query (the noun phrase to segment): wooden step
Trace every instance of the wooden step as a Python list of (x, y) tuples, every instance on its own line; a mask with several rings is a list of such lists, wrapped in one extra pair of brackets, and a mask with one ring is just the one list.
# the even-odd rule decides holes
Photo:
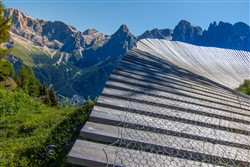
[[(202, 114), (199, 114), (199, 111), (195, 112), (190, 111), (190, 112), (185, 109), (185, 107), (181, 110), (175, 106), (171, 107), (172, 106), (169, 107), (165, 105), (152, 105), (152, 103), (143, 103), (139, 102), (134, 99), (129, 99), (128, 98), (129, 102), (126, 102), (126, 100), (117, 98), (118, 97), (111, 97), (104, 95), (106, 96), (101, 96), (99, 97), (99, 101), (97, 102), (97, 106), (102, 106), (107, 108), (111, 108), (119, 110), (124, 111), (146, 115), (158, 118), (162, 118), (168, 120), (173, 120), (201, 126), (205, 126), (226, 131), (242, 134), (250, 135), (250, 126), (249, 121), (246, 125), (246, 123), (233, 122), (233, 121), (226, 120), (226, 118), (222, 116), (217, 118), (213, 117), (214, 115), (207, 116)], [(249, 117), (248, 120), (250, 119)]]
[(182, 166), (191, 167), (198, 167), (202, 166), (213, 167), (215, 165), (202, 162), (195, 161), (173, 157), (141, 151), (109, 145), (101, 144), (93, 142), (86, 141), (80, 140), (76, 140), (74, 145), (67, 157), (67, 161), (72, 164), (91, 167), (125, 167), (123, 166), (132, 167), (166, 167), (164, 166), (173, 167), (184, 167)]
[[(168, 93), (170, 92), (164, 92), (159, 90), (149, 89), (142, 88), (134, 86), (132, 87), (120, 84), (107, 82), (106, 86), (102, 93), (105, 94), (110, 94), (110, 96), (121, 96), (127, 98), (125, 97), (132, 99), (137, 99), (154, 103), (154, 102), (158, 103), (171, 105), (173, 104), (176, 106), (185, 106), (186, 109), (198, 109), (202, 111), (205, 110), (214, 110), (214, 112), (217, 112), (218, 110), (232, 113), (236, 113), (242, 114), (241, 110), (236, 106), (231, 105), (233, 104), (224, 104), (224, 105), (209, 101), (204, 100), (200, 100), (199, 98), (188, 97), (186, 96), (182, 96), (179, 94), (174, 92)], [(250, 114), (250, 109), (249, 112)], [(235, 112), (238, 111), (237, 113)]]
[[(120, 70), (120, 69), (117, 70), (115, 69), (112, 74), (116, 74), (117, 75), (126, 77), (131, 78), (141, 79), (141, 78), (146, 80), (149, 79), (154, 83), (158, 83), (160, 84), (164, 83), (164, 84), (169, 86), (173, 88), (178, 88), (178, 89), (196, 93), (199, 94), (203, 94), (207, 96), (222, 99), (228, 101), (232, 101), (238, 103), (239, 101), (240, 100), (244, 105), (249, 106), (249, 103), (250, 99), (243, 96), (241, 96), (241, 94), (234, 92), (235, 93), (230, 92), (226, 93), (217, 93), (211, 89), (207, 89), (206, 87), (200, 88), (199, 88), (196, 86), (190, 86), (187, 84), (181, 84), (181, 82), (171, 80), (167, 79), (163, 79), (166, 77), (158, 76), (158, 73), (147, 73), (143, 75), (135, 71), (131, 72), (131, 70), (127, 68), (126, 67), (124, 71), (124, 69)], [(164, 76), (172, 75), (167, 73), (166, 74), (162, 74), (163, 76), (166, 75)], [(194, 81), (190, 80), (188, 81), (192, 82)], [(216, 89), (216, 88), (217, 87), (213, 88)], [(173, 76), (176, 77), (178, 76)]]
[(230, 100), (235, 102), (238, 103), (239, 99), (245, 106), (250, 106), (249, 102), (250, 100), (249, 98), (247, 98), (236, 92), (229, 91), (219, 87), (209, 87), (208, 85), (204, 86), (200, 83), (196, 83), (194, 78), (191, 80), (186, 79), (176, 75), (174, 75), (170, 73), (165, 74), (157, 73), (150, 71), (146, 71), (149, 69), (145, 69), (137, 68), (132, 65), (128, 68), (127, 66), (123, 67), (125, 63), (121, 63), (123, 64), (118, 65), (114, 71), (113, 70), (113, 74), (117, 73), (118, 74), (125, 74), (123, 75), (130, 74), (139, 75), (144, 77), (149, 78), (160, 80), (165, 82), (169, 84), (179, 85), (181, 87), (186, 88), (190, 88), (193, 90), (195, 90), (208, 93), (208, 95), (217, 97), (218, 98), (222, 97), (225, 100)]
[[(222, 93), (222, 90), (224, 94), (232, 95), (228, 91), (229, 89), (224, 86), (221, 85), (203, 77), (195, 74), (189, 71), (184, 70), (177, 67), (172, 66), (168, 63), (164, 61), (159, 63), (160, 62), (145, 61), (145, 58), (140, 56), (141, 55), (132, 56), (126, 55), (123, 59), (119, 64), (119, 65), (124, 66), (131, 65), (130, 68), (125, 68), (129, 70), (131, 67), (132, 66), (141, 68), (139, 69), (144, 69), (145, 67), (145, 63), (147, 66), (147, 70), (155, 71), (153, 72), (159, 74), (163, 73), (168, 74), (172, 74), (179, 78), (181, 78), (184, 80), (191, 81), (200, 85), (200, 86), (204, 86), (205, 89), (214, 88), (215, 88), (214, 92), (220, 91), (218, 92)], [(225, 87), (227, 91), (223, 91), (224, 89)]]
[(133, 147), (136, 149), (145, 150), (145, 151), (149, 150), (154, 153), (159, 153), (170, 156), (176, 156), (176, 152), (178, 152), (180, 158), (188, 158), (192, 160), (210, 163), (216, 164), (220, 164), (222, 162), (227, 162), (226, 165), (246, 164), (250, 164), (250, 154), (249, 150), (233, 147), (223, 145), (215, 144), (205, 141), (200, 141), (179, 137), (144, 131), (133, 129), (102, 124), (90, 122), (87, 122), (81, 131), (81, 136), (86, 138), (108, 143), (121, 146), (129, 147)]
[[(151, 86), (151, 89), (155, 89), (163, 91), (165, 90), (172, 89), (172, 87), (168, 85), (155, 80), (154, 81), (145, 79), (143, 79), (137, 76), (136, 78), (131, 78), (119, 75), (112, 74), (110, 77), (110, 80), (113, 81), (125, 80), (127, 82), (131, 83), (135, 83), (145, 88), (150, 88)], [(247, 108), (243, 108), (243, 107), (241, 108), (232, 109), (235, 110), (231, 112), (237, 113), (248, 116), (250, 116), (250, 112), (248, 106)], [(185, 89), (184, 91), (180, 88), (176, 87), (174, 88), (177, 92), (180, 91), (181, 93), (185, 93)], [(228, 109), (226, 105), (221, 108), (227, 111)], [(209, 100), (213, 99), (210, 97), (209, 97), (205, 97)], [(187, 92), (190, 92), (195, 93), (191, 90)], [(229, 103), (229, 105), (233, 105), (232, 103)]]
[[(240, 134), (219, 130), (207, 127), (199, 126), (173, 120), (168, 120), (160, 118), (156, 118), (149, 115), (145, 115), (118, 110), (110, 108), (106, 108), (98, 106), (95, 106), (90, 116), (89, 121), (94, 122), (112, 125), (126, 124), (141, 127), (145, 127), (148, 131), (149, 129), (153, 130), (162, 131), (171, 131), (185, 134), (190, 135), (197, 136), (206, 140), (214, 140), (219, 143), (230, 143), (230, 145), (244, 145), (242, 147), (250, 145), (250, 139), (249, 135)], [(113, 103), (117, 103), (114, 100)]]
[[(166, 57), (165, 53), (157, 50), (151, 52), (157, 55), (152, 55), (143, 51), (134, 49), (125, 55), (113, 71), (108, 80), (91, 113), (89, 118), (89, 122), (85, 124), (80, 133), (82, 140), (77, 140), (74, 145), (68, 156), (68, 162), (77, 165), (93, 167), (99, 166), (160, 167), (170, 166), (174, 167), (183, 166), (246, 166), (250, 166), (250, 98), (242, 95), (220, 84), (229, 85), (233, 85), (229, 81), (233, 81), (238, 82), (239, 77), (230, 71), (224, 76), (221, 72), (225, 67), (218, 65), (217, 71), (209, 70), (204, 63), (204, 67), (199, 65), (198, 69), (195, 68), (196, 60), (187, 55), (188, 61), (191, 63), (188, 70), (170, 63), (172, 60), (185, 64), (185, 59), (176, 60), (177, 54), (172, 58)], [(229, 67), (233, 70), (240, 71), (240, 67)], [(200, 54), (202, 62), (207, 58)], [(245, 70), (241, 76), (245, 76), (247, 68)], [(159, 53), (163, 53), (163, 57), (159, 56)], [(180, 54), (185, 54), (181, 49)], [(171, 51), (165, 52), (172, 55)], [(147, 52), (151, 51), (146, 48)]]

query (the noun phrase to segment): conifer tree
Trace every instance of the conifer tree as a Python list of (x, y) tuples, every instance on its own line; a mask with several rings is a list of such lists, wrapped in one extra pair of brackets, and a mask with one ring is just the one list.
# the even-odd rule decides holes
[(4, 15), (4, 6), (1, 1), (0, 4), (0, 81), (6, 80), (4, 79), (7, 77), (13, 77), (14, 73), (14, 69), (11, 63), (10, 63), (5, 59), (3, 59), (6, 54), (9, 50), (5, 48), (3, 48), (2, 44), (8, 40), (9, 36), (9, 31), (11, 27), (11, 19), (9, 18), (5, 18)]
[(48, 92), (46, 88), (45, 84), (40, 84), (39, 89), (39, 95), (42, 96), (46, 94), (46, 90)]
[[(2, 43), (6, 42), (8, 40), (9, 36), (9, 31), (11, 27), (11, 18), (5, 18), (4, 15), (4, 6), (2, 2), (0, 2), (0, 45), (1, 47)], [(0, 60), (5, 57), (6, 53), (8, 53), (9, 50), (5, 48), (0, 47)]]
[(9, 77), (13, 78), (14, 74), (14, 68), (12, 64), (5, 59), (1, 59), (0, 62), (0, 81), (6, 80), (4, 79), (8, 77)]
[(27, 75), (28, 76), (26, 67), (23, 65), (20, 66), (20, 67), (18, 76), (16, 81), (19, 87), (23, 90), (28, 93), (28, 86), (29, 82), (28, 79)]
[(51, 103), (51, 106), (58, 107), (58, 99), (54, 90), (54, 88), (52, 84), (49, 89), (49, 95)]
[(40, 96), (43, 103), (49, 106), (51, 105), (50, 96), (49, 98), (49, 93), (45, 85), (46, 84), (40, 84)]
[(34, 97), (38, 97), (40, 93), (40, 83), (36, 78), (34, 72), (30, 66), (28, 69), (24, 66), (26, 65), (21, 65), (20, 67), (19, 74), (16, 80), (17, 83), (19, 87), (31, 96)]
[(20, 67), (18, 76), (16, 81), (19, 87), (27, 93), (28, 93), (28, 87), (29, 81), (28, 76), (28, 72), (25, 66), (23, 65), (20, 66)]
[(30, 67), (29, 67), (27, 72), (28, 76), (29, 83), (28, 86), (28, 92), (30, 96), (35, 97), (39, 96), (39, 88), (40, 84), (38, 80), (36, 79), (33, 69)]

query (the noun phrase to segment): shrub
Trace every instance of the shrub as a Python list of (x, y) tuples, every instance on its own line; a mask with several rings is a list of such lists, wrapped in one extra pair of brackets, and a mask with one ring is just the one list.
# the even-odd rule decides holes
[(250, 80), (244, 80), (244, 83), (243, 84), (239, 86), (240, 87), (235, 89), (235, 90), (241, 93), (245, 94), (250, 95)]
[[(1, 113), (0, 128), (0, 162), (1, 166), (51, 166), (51, 164), (57, 164), (61, 155), (62, 150), (67, 143), (76, 132), (76, 129), (86, 121), (92, 108), (94, 103), (88, 99), (85, 106), (77, 108), (65, 108), (57, 109), (59, 108), (48, 107), (41, 103), (34, 100), (22, 91), (12, 91), (0, 88), (0, 109)], [(48, 154), (48, 145), (56, 145), (55, 154)]]

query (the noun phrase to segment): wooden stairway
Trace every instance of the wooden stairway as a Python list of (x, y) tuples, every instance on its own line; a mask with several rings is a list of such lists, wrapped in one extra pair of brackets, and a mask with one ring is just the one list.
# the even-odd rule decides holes
[(243, 95), (239, 94), (228, 88), (204, 77), (174, 65), (163, 59), (137, 49), (133, 49), (132, 51), (128, 52), (114, 70), (110, 77), (91, 114), (89, 120), (85, 125), (81, 131), (80, 136), (87, 140), (77, 140), (72, 149), (68, 155), (68, 162), (73, 164), (92, 167), (107, 166), (113, 166), (150, 167), (155, 166), (159, 167), (172, 166), (242, 166), (246, 167), (250, 166), (250, 99)]

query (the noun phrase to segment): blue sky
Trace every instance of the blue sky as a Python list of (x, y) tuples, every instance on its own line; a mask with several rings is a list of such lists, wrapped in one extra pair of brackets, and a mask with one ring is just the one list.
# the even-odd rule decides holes
[(78, 30), (83, 31), (89, 28), (94, 28), (106, 34), (112, 34), (119, 28), (121, 24), (125, 24), (129, 26), (130, 31), (136, 35), (142, 34), (146, 30), (150, 30), (154, 28), (169, 28), (173, 29), (181, 19), (190, 21), (193, 25), (200, 25), (203, 29), (207, 29), (210, 23), (214, 21), (221, 21), (235, 23), (239, 21), (243, 21), (249, 25), (250, 5), (250, 1), (242, 0), (196, 0), (161, 0), (157, 1), (149, 0), (126, 0), (100, 0), (96, 1), (86, 0), (20, 0), (4, 0), (3, 2), (7, 8), (17, 8), (28, 14), (34, 18), (40, 18), (51, 21), (60, 20), (77, 28)]

